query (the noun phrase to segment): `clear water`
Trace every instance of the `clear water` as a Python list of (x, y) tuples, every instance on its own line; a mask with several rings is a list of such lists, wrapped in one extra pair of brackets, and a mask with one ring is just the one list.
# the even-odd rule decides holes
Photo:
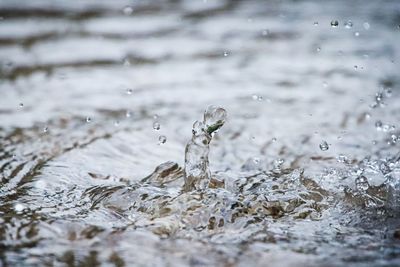
[[(172, 1), (24, 1), (2, 0), (0, 7), (0, 266), (263, 266), (267, 263), (273, 266), (398, 266), (400, 262), (400, 189), (399, 118), (400, 2), (396, 1)], [(193, 122), (199, 119), (208, 105), (223, 106), (228, 115), (225, 125), (213, 136), (209, 149), (210, 182), (204, 190), (183, 190), (185, 146), (191, 140)]]

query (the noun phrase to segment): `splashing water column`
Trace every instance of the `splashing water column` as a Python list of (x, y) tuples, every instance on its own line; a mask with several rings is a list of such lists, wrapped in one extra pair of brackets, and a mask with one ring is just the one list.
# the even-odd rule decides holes
[(197, 121), (193, 124), (192, 137), (186, 146), (185, 153), (185, 166), (184, 177), (185, 181), (184, 188), (185, 191), (199, 190), (203, 190), (207, 188), (210, 181), (210, 175), (208, 155), (209, 155), (209, 145), (213, 135), (224, 125), (226, 118), (226, 110), (220, 107), (211, 106), (207, 108), (204, 114), (203, 122)]

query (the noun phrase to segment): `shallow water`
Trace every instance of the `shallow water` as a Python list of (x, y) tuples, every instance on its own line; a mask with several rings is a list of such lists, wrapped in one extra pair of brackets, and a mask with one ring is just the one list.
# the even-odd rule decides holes
[[(400, 266), (400, 208), (399, 115), (400, 5), (398, 1), (237, 1), (29, 1), (2, 0), (0, 7), (0, 266), (267, 266)], [(183, 192), (185, 147), (191, 136), (193, 122), (200, 119), (209, 104), (226, 108), (228, 120), (211, 141), (209, 159), (212, 181), (206, 190)]]

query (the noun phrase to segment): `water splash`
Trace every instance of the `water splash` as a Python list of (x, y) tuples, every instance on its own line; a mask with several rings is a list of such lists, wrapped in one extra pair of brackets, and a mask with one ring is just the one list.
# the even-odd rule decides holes
[(197, 121), (194, 123), (192, 131), (192, 138), (188, 143), (185, 150), (185, 167), (184, 176), (185, 180), (184, 189), (185, 191), (200, 190), (207, 188), (210, 181), (210, 174), (208, 157), (209, 151), (209, 147), (213, 134), (221, 128), (225, 122), (226, 118), (226, 112), (224, 108), (211, 106), (205, 110), (203, 122)]

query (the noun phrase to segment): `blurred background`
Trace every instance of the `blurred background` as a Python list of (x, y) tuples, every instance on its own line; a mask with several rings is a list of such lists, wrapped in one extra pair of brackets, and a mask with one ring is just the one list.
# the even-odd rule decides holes
[[(350, 263), (361, 266), (398, 264), (398, 241), (391, 240), (397, 222), (390, 226), (375, 222), (381, 227), (366, 230), (353, 225), (342, 232), (353, 237), (348, 239), (337, 239), (337, 233), (324, 231), (350, 222), (336, 206), (346, 205), (339, 201), (327, 209), (331, 219), (297, 225), (294, 217), (289, 216), (283, 221), (270, 221), (269, 233), (275, 238), (259, 244), (238, 230), (241, 242), (225, 239), (211, 241), (210, 232), (194, 234), (179, 227), (175, 238), (167, 238), (146, 230), (136, 231), (135, 218), (141, 215), (128, 208), (119, 213), (103, 205), (105, 186), (125, 186), (149, 175), (162, 162), (173, 161), (183, 168), (185, 145), (191, 137), (191, 127), (209, 105), (220, 105), (228, 111), (228, 121), (212, 142), (210, 156), (211, 170), (233, 180), (260, 171), (284, 168), (301, 168), (305, 174), (333, 195), (342, 194), (345, 187), (356, 189), (354, 171), (365, 158), (371, 161), (394, 157), (397, 152), (399, 113), (400, 2), (396, 0), (374, 1), (312, 1), (166, 0), (144, 1), (100, 0), (70, 1), (42, 0), (32, 1), (0, 0), (0, 266), (161, 266), (216, 265), (233, 266), (262, 265), (267, 261), (281, 266), (297, 264), (333, 266)], [(363, 168), (372, 186), (382, 185), (386, 178), (379, 170), (378, 163), (367, 163)], [(383, 227), (389, 231), (390, 239), (382, 235)]]

